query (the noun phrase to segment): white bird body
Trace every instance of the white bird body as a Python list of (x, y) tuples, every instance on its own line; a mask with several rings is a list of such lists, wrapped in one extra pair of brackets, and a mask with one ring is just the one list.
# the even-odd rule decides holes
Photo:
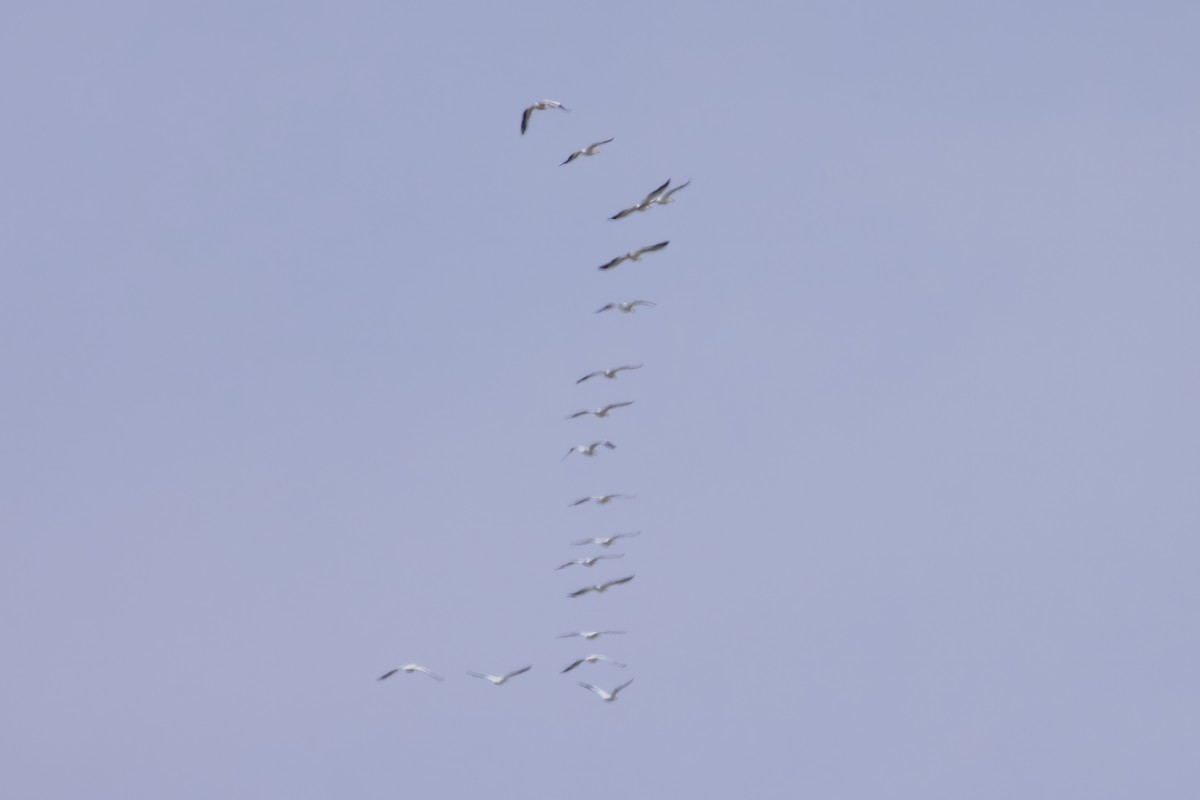
[(612, 403), (593, 410), (587, 409), (572, 414), (566, 419), (571, 419), (590, 414), (600, 418), (605, 418), (614, 409), (627, 406), (632, 405), (634, 401), (623, 401), (625, 402)]
[(593, 457), (598, 453), (597, 448), (602, 446), (611, 450), (617, 447), (607, 440), (593, 442), (589, 445), (578, 445), (571, 448), (563, 458), (563, 461), (572, 454), (577, 452), (584, 456)]
[(606, 537), (594, 537), (572, 542), (575, 546), (596, 544), (602, 547), (608, 547), (614, 543), (617, 539), (635, 537), (641, 534), (641, 530), (630, 533), (622, 533), (616, 534)]
[(568, 672), (585, 663), (593, 664), (600, 661), (609, 663), (618, 668), (627, 668), (626, 664), (614, 661), (603, 655), (590, 655), (575, 661), (562, 670), (560, 674)]
[(380, 676), (377, 680), (384, 680), (399, 672), (411, 673), (416, 672), (420, 672), (426, 674), (432, 678), (440, 681), (445, 680), (425, 667), (415, 664), (408, 664), (403, 666), (392, 669)]
[(581, 156), (592, 156), (596, 154), (597, 150), (600, 146), (612, 142), (615, 137), (591, 144), (586, 147), (576, 151), (569, 155), (565, 161), (559, 165), (565, 165), (571, 162)]
[(589, 690), (597, 694), (600, 698), (606, 702), (611, 702), (617, 699), (618, 693), (633, 682), (632, 678), (631, 680), (617, 687), (610, 692), (601, 689), (593, 685), (583, 682), (579, 682), (580, 686)]
[(599, 505), (606, 505), (616, 498), (635, 499), (635, 496), (628, 496), (620, 494), (611, 494), (613, 495), (593, 496), (585, 497), (571, 503), (568, 507), (578, 506), (590, 501), (594, 502)]
[(621, 366), (595, 371), (588, 374), (577, 380), (577, 385), (591, 378), (601, 376), (607, 379), (615, 379), (620, 371), (628, 371), (643, 368), (642, 364), (632, 365)]
[(526, 108), (523, 112), (521, 124), (521, 133), (525, 134), (532, 113), (536, 110), (543, 110), (556, 108), (565, 111), (570, 110), (557, 101), (551, 100), (543, 100), (533, 104)]
[(497, 686), (504, 685), (507, 681), (516, 676), (523, 674), (531, 669), (530, 665), (500, 676), (472, 672), (468, 671), (467, 674), (471, 676), (481, 678), (486, 680)]
[(601, 554), (573, 560), (566, 563), (556, 568), (557, 571), (573, 565), (581, 565), (587, 567), (592, 567), (600, 560), (622, 558), (624, 554), (617, 554), (607, 555)]
[(613, 309), (617, 309), (625, 313), (630, 313), (636, 310), (637, 306), (643, 306), (654, 307), (656, 303), (645, 300), (635, 300), (627, 302), (611, 302), (594, 312), (599, 313)]
[(577, 597), (591, 592), (604, 593), (613, 586), (624, 584), (632, 580), (635, 576), (631, 575), (623, 578), (609, 581), (602, 583), (584, 587), (569, 594), (568, 597)]
[(601, 266), (597, 269), (604, 270), (612, 269), (624, 261), (640, 261), (644, 254), (657, 251), (665, 248), (670, 242), (667, 240), (631, 251), (614, 258), (605, 264)]
[(625, 631), (579, 631), (558, 636), (557, 638), (567, 638), (580, 637), (590, 641), (595, 639), (603, 635), (616, 635), (625, 634)]
[(671, 182), (669, 178), (665, 183), (648, 194), (643, 200), (632, 206), (618, 212), (608, 219), (613, 220), (621, 219), (633, 213), (648, 210), (654, 203), (656, 198), (662, 194), (667, 188)]

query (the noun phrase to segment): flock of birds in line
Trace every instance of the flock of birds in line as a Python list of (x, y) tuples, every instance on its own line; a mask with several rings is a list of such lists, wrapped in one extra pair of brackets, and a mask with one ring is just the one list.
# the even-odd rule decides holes
[[(614, 214), (608, 219), (618, 220), (654, 207), (674, 202), (673, 195), (689, 185), (690, 180), (671, 189), (668, 180), (636, 203)], [(599, 266), (600, 271), (611, 270), (626, 261), (638, 262), (647, 254), (661, 251), (669, 245), (669, 241), (661, 241), (620, 255)], [(602, 594), (614, 587), (629, 583), (635, 576), (630, 575), (582, 587), (568, 594), (571, 599), (592, 593)], [(572, 546), (597, 546), (607, 549), (619, 540), (639, 536), (640, 531), (574, 540)], [(576, 453), (593, 458), (604, 449), (613, 450), (617, 447), (607, 439), (570, 447), (563, 460)], [(485, 680), (496, 686), (503, 686), (512, 679), (529, 671), (533, 665), (527, 666), (499, 675), (467, 671), (467, 675)], [(634, 401), (622, 401), (579, 411), (566, 417), (572, 419), (590, 415), (600, 419), (606, 418), (614, 410), (632, 405)], [(575, 566), (592, 567), (601, 561), (621, 559), (625, 555), (600, 553), (570, 560), (554, 569), (561, 570)], [(388, 670), (376, 679), (382, 681), (401, 673), (422, 673), (438, 681), (445, 680), (442, 676), (419, 664), (411, 663)], [(550, 109), (569, 110), (558, 101), (542, 100), (524, 109), (520, 128), (522, 136), (526, 133), (533, 112)], [(562, 669), (561, 673), (571, 672), (582, 665), (603, 662), (624, 670), (628, 665), (599, 654), (591, 654), (575, 660)], [(654, 307), (655, 303), (640, 298), (632, 301), (610, 302), (598, 309), (595, 314), (613, 310), (630, 313), (641, 307)], [(591, 372), (576, 381), (577, 386), (593, 378), (615, 379), (622, 372), (641, 369), (643, 364), (620, 366)], [(580, 686), (594, 693), (605, 702), (615, 702), (619, 693), (632, 683), (631, 679), (608, 691), (587, 682), (578, 682)], [(585, 496), (568, 504), (573, 507), (590, 503), (606, 505), (617, 499), (636, 499), (631, 495), (608, 494)], [(581, 157), (595, 156), (601, 146), (611, 143), (615, 138), (607, 138), (572, 152), (559, 166), (566, 165)], [(606, 635), (620, 635), (627, 632), (616, 630), (585, 630), (563, 634), (556, 638), (581, 638), (590, 642)]]

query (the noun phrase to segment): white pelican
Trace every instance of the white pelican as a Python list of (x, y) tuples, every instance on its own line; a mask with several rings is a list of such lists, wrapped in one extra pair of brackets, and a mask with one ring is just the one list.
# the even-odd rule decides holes
[(643, 364), (629, 365), (616, 367), (592, 372), (577, 380), (577, 385), (593, 377), (602, 376), (608, 379), (615, 379), (620, 371), (625, 371), (634, 370), (642, 368)]
[(676, 187), (667, 192), (660, 193), (651, 199), (650, 203), (664, 205), (673, 202), (672, 195), (690, 185), (690, 180)]
[(515, 676), (525, 673), (531, 669), (531, 665), (529, 665), (501, 676), (477, 673), (468, 671), (467, 674), (471, 676), (481, 678), (489, 681), (494, 685), (498, 686), (502, 685)]
[(643, 255), (650, 252), (655, 252), (664, 248), (669, 244), (669, 240), (634, 250), (614, 258), (605, 264), (597, 268), (604, 271), (615, 267), (624, 261), (640, 261)]
[(626, 664), (614, 661), (603, 655), (591, 655), (577, 660), (562, 670), (560, 674), (568, 672), (585, 663), (595, 663), (601, 661), (609, 663), (616, 667), (623, 668), (627, 667)]
[(629, 533), (621, 533), (605, 537), (596, 537), (578, 540), (571, 543), (576, 546), (597, 544), (602, 547), (607, 547), (614, 543), (617, 539), (633, 537), (640, 535), (641, 530)]
[(624, 554), (616, 554), (612, 555), (598, 555), (572, 560), (556, 568), (557, 571), (573, 565), (581, 565), (587, 567), (591, 567), (598, 561), (604, 559), (613, 559), (622, 558)]
[(598, 496), (591, 496), (582, 498), (569, 504), (569, 507), (578, 506), (589, 501), (592, 501), (600, 505), (608, 504), (615, 498), (621, 498), (634, 499), (634, 496), (629, 496), (618, 494)]
[(631, 680), (617, 687), (610, 692), (607, 692), (593, 685), (583, 682), (579, 682), (580, 686), (589, 690), (597, 694), (600, 698), (606, 702), (611, 702), (617, 699), (618, 693), (633, 682), (632, 678)]
[(632, 405), (634, 401), (626, 401), (624, 402), (612, 403), (593, 410), (587, 409), (572, 414), (566, 419), (571, 419), (590, 414), (599, 418), (603, 418), (607, 417), (611, 410), (621, 407)]
[(577, 452), (584, 456), (593, 457), (596, 455), (598, 447), (603, 446), (609, 449), (616, 449), (615, 445), (608, 441), (595, 441), (589, 445), (578, 445), (571, 448), (563, 458), (563, 461), (573, 453)]
[(581, 156), (592, 156), (596, 154), (599, 146), (609, 143), (614, 140), (615, 137), (594, 143), (586, 147), (576, 151), (569, 155), (565, 161), (559, 165), (565, 165), (571, 162)]
[(610, 587), (626, 583), (632, 580), (635, 576), (631, 575), (624, 578), (607, 581), (603, 583), (584, 587), (569, 594), (568, 597), (578, 597), (590, 592), (603, 593), (607, 591)]
[(637, 306), (643, 306), (654, 307), (656, 303), (645, 300), (635, 300), (627, 302), (611, 302), (596, 311), (595, 313), (601, 313), (615, 308), (625, 313), (629, 313), (635, 311)]
[(641, 201), (633, 206), (626, 208), (609, 218), (612, 220), (621, 219), (635, 212), (647, 210), (653, 203), (656, 197), (666, 190), (670, 183), (670, 178), (665, 183), (651, 192)]
[(522, 116), (521, 127), (521, 134), (525, 133), (532, 113), (536, 110), (543, 110), (557, 108), (566, 111), (570, 110), (557, 101), (551, 100), (543, 100), (533, 104), (525, 109)]
[(437, 680), (442, 681), (444, 679), (427, 668), (416, 664), (408, 664), (406, 665), (392, 669), (380, 676), (377, 680), (381, 681), (386, 679), (397, 673), (402, 671), (406, 673), (421, 672)]
[(589, 640), (593, 640), (603, 635), (612, 635), (625, 634), (625, 631), (581, 631), (560, 635), (555, 638), (566, 638), (581, 637)]

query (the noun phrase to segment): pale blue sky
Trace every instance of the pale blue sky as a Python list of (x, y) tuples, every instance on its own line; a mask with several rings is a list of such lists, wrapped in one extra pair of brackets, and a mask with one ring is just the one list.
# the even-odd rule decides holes
[[(5, 10), (0, 30), (1, 395), (0, 796), (18, 798), (514, 797), (1187, 798), (1198, 796), (1199, 675), (1200, 293), (1200, 6), (1185, 2), (641, 3), (36, 3)], [(621, 562), (555, 572), (575, 538), (638, 529)], [(675, 204), (614, 223), (605, 219), (667, 178), (694, 181)], [(615, 255), (666, 238), (670, 248), (606, 273), (594, 268)], [(634, 573), (636, 580), (601, 597), (565, 598), (583, 582)], [(499, 690), (463, 674), (529, 664), (535, 668)], [(603, 436), (619, 446), (595, 459), (559, 460), (568, 447)], [(553, 637), (578, 627), (614, 627), (630, 633), (590, 644)], [(573, 112), (537, 112), (526, 137), (518, 133), (521, 108), (549, 96)], [(647, 365), (614, 381), (573, 382), (588, 371), (631, 361)], [(603, 303), (640, 297), (659, 305), (636, 315), (592, 314)], [(448, 676), (446, 682), (377, 674), (412, 660)], [(563, 420), (573, 410), (635, 399), (607, 420)], [(578, 688), (578, 678), (607, 687), (636, 678), (611, 706)], [(625, 505), (567, 508), (581, 494), (635, 493)], [(572, 149), (612, 136), (599, 156), (558, 167)], [(593, 651), (631, 666), (559, 669)]]

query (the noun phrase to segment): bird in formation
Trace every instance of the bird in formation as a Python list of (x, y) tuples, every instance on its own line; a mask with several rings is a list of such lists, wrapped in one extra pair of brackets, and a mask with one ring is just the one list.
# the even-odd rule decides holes
[(592, 156), (596, 154), (598, 148), (602, 145), (612, 142), (615, 137), (591, 144), (584, 148), (577, 150), (568, 156), (560, 165), (566, 165), (581, 156)]
[(620, 371), (628, 371), (642, 368), (642, 364), (636, 365), (629, 365), (600, 370), (589, 373), (576, 381), (577, 384), (581, 384), (591, 378), (601, 376), (607, 379), (615, 379)]
[(616, 309), (626, 313), (631, 313), (639, 306), (654, 307), (656, 303), (645, 300), (634, 300), (627, 302), (611, 302), (600, 308), (594, 313), (601, 313), (612, 309)]
[(380, 681), (384, 680), (399, 672), (411, 673), (416, 672), (420, 672), (426, 674), (432, 678), (441, 681), (444, 679), (427, 668), (416, 664), (408, 664), (403, 666), (392, 669), (377, 678)]
[(589, 690), (597, 694), (600, 698), (606, 702), (611, 702), (616, 700), (619, 692), (631, 684), (633, 681), (632, 679), (608, 692), (593, 685), (583, 682), (579, 682), (580, 686)]
[(536, 110), (543, 110), (556, 108), (565, 111), (570, 110), (557, 101), (551, 100), (542, 100), (531, 105), (524, 110), (521, 122), (521, 134), (526, 132), (532, 113)]
[(563, 669), (560, 674), (568, 672), (585, 663), (595, 663), (601, 661), (609, 663), (618, 668), (626, 668), (626, 664), (614, 661), (603, 655), (590, 655), (575, 661)]
[(623, 401), (625, 402), (611, 403), (593, 410), (589, 409), (582, 410), (571, 415), (566, 419), (572, 419), (591, 414), (599, 418), (605, 418), (614, 409), (627, 406), (632, 405), (634, 401)]
[(622, 558), (624, 554), (615, 554), (613, 555), (598, 555), (572, 560), (556, 568), (556, 570), (561, 570), (573, 565), (581, 565), (587, 567), (594, 566), (599, 560), (610, 559), (615, 559)]
[(516, 676), (523, 674), (531, 669), (531, 665), (516, 670), (500, 676), (467, 671), (468, 675), (486, 680), (497, 686), (504, 685), (507, 681)]
[(615, 534), (607, 537), (594, 537), (575, 541), (571, 544), (577, 546), (588, 545), (598, 545), (602, 547), (607, 547), (612, 545), (617, 539), (635, 537), (641, 534), (640, 530), (636, 532)]
[(597, 448), (603, 446), (611, 450), (617, 447), (608, 440), (594, 442), (589, 445), (578, 445), (571, 448), (563, 458), (563, 461), (572, 454), (577, 452), (584, 456), (593, 457), (597, 454)]
[(613, 215), (609, 219), (614, 220), (621, 219), (635, 212), (644, 211), (651, 207), (659, 195), (666, 190), (670, 183), (670, 178), (665, 183), (651, 192), (641, 201), (632, 206), (622, 210)]
[(594, 502), (599, 505), (606, 505), (616, 498), (634, 499), (634, 496), (630, 496), (619, 494), (613, 494), (609, 495), (584, 497), (569, 504), (569, 507), (578, 506), (590, 501)]
[(623, 578), (604, 582), (599, 584), (584, 587), (569, 594), (568, 597), (578, 597), (591, 592), (600, 593), (604, 593), (611, 587), (630, 582), (635, 576), (631, 575)]
[(669, 245), (669, 240), (637, 249), (618, 256), (614, 258), (605, 264), (598, 267), (601, 270), (608, 270), (616, 267), (624, 261), (640, 261), (644, 254), (661, 250)]

